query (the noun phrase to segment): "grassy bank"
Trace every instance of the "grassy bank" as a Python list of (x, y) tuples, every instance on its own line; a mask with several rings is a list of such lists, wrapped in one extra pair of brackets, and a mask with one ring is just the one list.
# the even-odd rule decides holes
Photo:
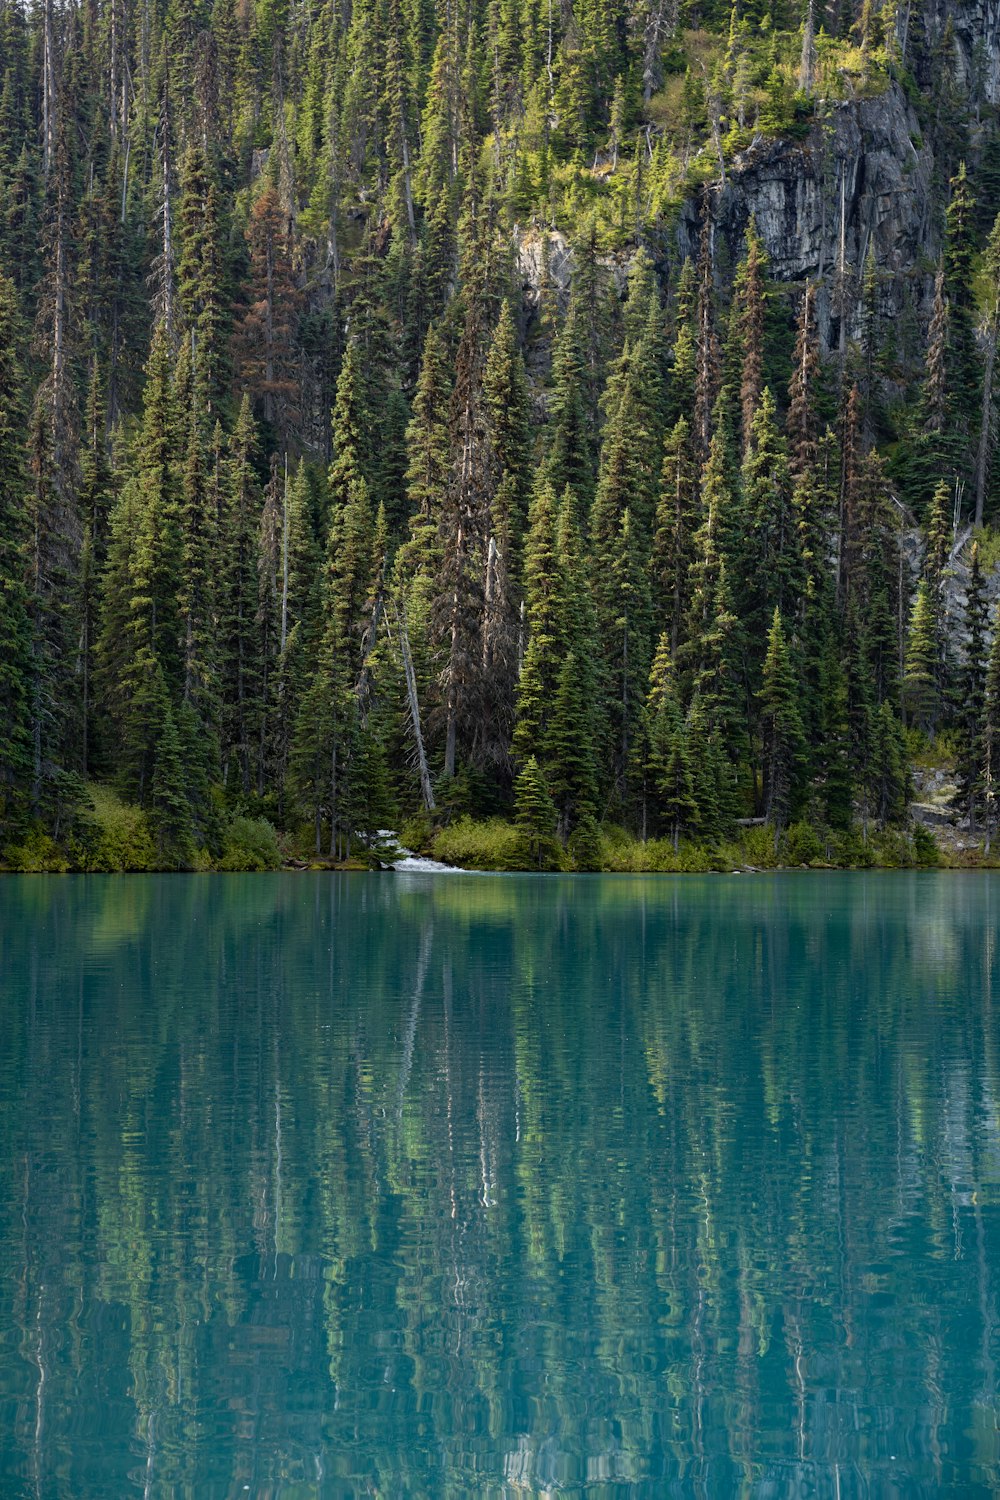
[[(77, 819), (71, 836), (59, 842), (40, 828), (31, 828), (19, 841), (0, 848), (0, 871), (27, 873), (139, 873), (178, 869), (178, 863), (163, 858), (151, 823), (143, 809), (125, 802), (109, 787), (92, 785), (87, 788), (90, 805), (85, 816)], [(280, 869), (285, 859), (276, 831), (266, 819), (220, 810), (214, 850), (196, 848), (182, 868), (196, 871), (257, 872)]]
[[(860, 829), (838, 834), (800, 821), (778, 834), (766, 826), (745, 827), (732, 839), (708, 846), (682, 841), (676, 849), (670, 839), (639, 840), (620, 827), (604, 826), (583, 860), (554, 842), (541, 867), (552, 872), (695, 873), (798, 868), (1000, 868), (1000, 849), (987, 858), (980, 847), (957, 852), (938, 843), (919, 823), (862, 837)], [(36, 828), (0, 851), (0, 871), (18, 873), (144, 873), (179, 868), (160, 857), (153, 828), (142, 808), (126, 803), (108, 787), (90, 787), (91, 813), (62, 844)], [(315, 856), (305, 830), (280, 835), (266, 818), (220, 810), (215, 850), (197, 849), (183, 869), (220, 872), (267, 872), (287, 866), (315, 869), (367, 869), (372, 865), (360, 844), (352, 859), (340, 862)], [(479, 820), (464, 816), (441, 828), (420, 817), (403, 825), (399, 841), (408, 848), (455, 867), (479, 871), (512, 872), (539, 869), (537, 861), (526, 858), (522, 833), (513, 822), (498, 818)]]
[[(936, 867), (946, 864), (931, 833), (916, 824), (906, 830), (889, 830), (863, 838), (859, 830), (844, 834), (796, 823), (776, 836), (774, 829), (762, 826), (743, 828), (737, 837), (709, 847), (682, 841), (676, 849), (670, 839), (639, 840), (620, 828), (601, 829), (597, 859), (586, 866), (577, 865), (570, 851), (556, 848), (546, 868), (567, 872), (588, 868), (611, 873), (694, 873), (791, 868), (907, 868)], [(497, 818), (484, 821), (463, 818), (447, 828), (432, 833), (410, 824), (403, 831), (404, 842), (445, 863), (476, 870), (513, 871), (536, 867), (524, 861), (520, 833), (514, 824)]]

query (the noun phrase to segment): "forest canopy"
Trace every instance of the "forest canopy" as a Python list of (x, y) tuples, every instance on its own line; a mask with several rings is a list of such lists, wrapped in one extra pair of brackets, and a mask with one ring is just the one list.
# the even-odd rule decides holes
[[(997, 505), (995, 352), (1000, 321), (1000, 133), (986, 55), (931, 13), (862, 5), (502, 0), (168, 0), (0, 1), (0, 863), (16, 868), (271, 868), (288, 852), (334, 860), (377, 848), (377, 831), (405, 823), (424, 841), (480, 826), (478, 855), (510, 868), (601, 868), (616, 838), (712, 851), (759, 822), (809, 857), (859, 858), (871, 839), (908, 829), (912, 756), (944, 746), (971, 829), (992, 838), (1000, 725), (1000, 651), (991, 622)], [(824, 216), (840, 229), (840, 253), (799, 279), (778, 273), (744, 185), (762, 157), (804, 174), (843, 112), (893, 107), (913, 133), (908, 147), (928, 177), (919, 244), (905, 271), (908, 321), (887, 314), (886, 287), (903, 274), (875, 251), (848, 260), (844, 179), (824, 178)]]

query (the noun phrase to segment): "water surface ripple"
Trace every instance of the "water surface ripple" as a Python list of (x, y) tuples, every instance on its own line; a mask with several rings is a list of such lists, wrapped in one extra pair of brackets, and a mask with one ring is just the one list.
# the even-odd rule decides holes
[(827, 1497), (994, 1496), (1000, 1489), (997, 1377), (1000, 1273), (1000, 1042), (995, 1007), (1000, 876), (916, 874), (746, 877), (444, 877), (378, 876), (4, 878), (0, 887), (0, 1495), (5, 1500), (324, 1500), (328, 1497), (702, 1496)]

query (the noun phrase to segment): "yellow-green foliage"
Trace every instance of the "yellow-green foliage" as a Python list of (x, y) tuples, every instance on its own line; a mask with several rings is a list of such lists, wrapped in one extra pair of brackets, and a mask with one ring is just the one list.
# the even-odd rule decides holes
[(221, 872), (260, 872), (277, 870), (281, 867), (282, 857), (275, 830), (266, 819), (238, 815), (233, 817), (226, 830), (222, 855), (217, 867)]
[(465, 815), (451, 826), (438, 833), (433, 842), (433, 856), (440, 861), (465, 868), (486, 870), (509, 871), (521, 868), (519, 856), (519, 834), (514, 825), (496, 818), (481, 823)]
[(779, 841), (779, 850), (783, 863), (790, 865), (813, 865), (825, 863), (827, 858), (824, 844), (815, 828), (804, 820), (790, 825)]
[(38, 827), (32, 827), (20, 844), (6, 847), (0, 858), (0, 868), (19, 873), (66, 873), (70, 868), (70, 862), (64, 850), (60, 849), (48, 834)]
[(399, 840), (402, 846), (417, 854), (429, 855), (433, 852), (434, 840), (433, 831), (429, 815), (421, 811), (405, 821), (400, 831)]
[(148, 871), (156, 868), (155, 846), (145, 814), (141, 808), (125, 802), (109, 787), (91, 786), (89, 792), (93, 808), (95, 831), (89, 848), (80, 855), (79, 867), (85, 871), (102, 872)]
[(702, 873), (720, 868), (717, 855), (712, 851), (682, 841), (676, 852), (670, 839), (653, 839), (643, 842), (634, 838), (621, 828), (609, 827), (602, 831), (603, 869), (615, 873)]

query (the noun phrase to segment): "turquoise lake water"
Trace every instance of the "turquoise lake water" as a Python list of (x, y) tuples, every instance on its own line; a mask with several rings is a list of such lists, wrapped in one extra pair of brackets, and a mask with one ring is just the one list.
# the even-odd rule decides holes
[(346, 1496), (990, 1496), (1000, 1491), (1000, 876), (877, 873), (678, 878), (356, 875), (10, 878), (0, 881), (0, 1489), (2, 1499), (313, 1500)]

